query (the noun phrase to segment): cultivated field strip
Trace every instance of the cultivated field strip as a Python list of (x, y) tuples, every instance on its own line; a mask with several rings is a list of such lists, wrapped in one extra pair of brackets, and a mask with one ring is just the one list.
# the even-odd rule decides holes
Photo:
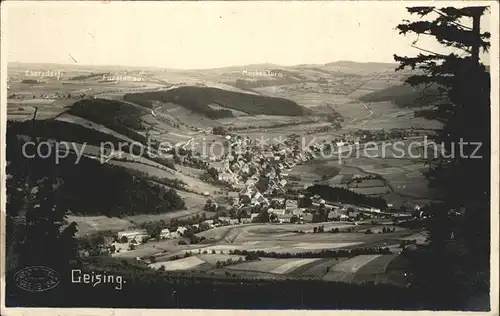
[(360, 255), (334, 266), (331, 270), (337, 272), (352, 273), (356, 273), (359, 269), (373, 260), (377, 258), (382, 255)]
[(281, 272), (280, 270), (276, 270), (280, 267), (289, 263), (293, 263), (300, 260), (294, 259), (280, 259), (262, 258), (260, 261), (248, 262), (227, 267), (228, 269), (233, 270), (249, 271), (262, 272), (266, 273), (283, 274), (281, 273), (274, 273), (273, 271)]
[(285, 274), (299, 267), (312, 262), (319, 260), (319, 258), (311, 258), (307, 259), (300, 259), (295, 261), (289, 262), (271, 271), (271, 273), (280, 274)]
[[(343, 257), (335, 259), (325, 259), (316, 262), (310, 265), (303, 266), (300, 268), (293, 271), (292, 274), (296, 275), (300, 275), (306, 277), (317, 277), (321, 278), (325, 276), (332, 267), (344, 261), (348, 260), (348, 258), (341, 258)], [(302, 272), (299, 270), (306, 268)]]
[(366, 264), (362, 266), (356, 271), (356, 275), (361, 274), (371, 275), (380, 274), (385, 274), (387, 269), (388, 264), (398, 255), (382, 255), (372, 260)]
[(202, 260), (197, 257), (194, 256), (172, 261), (160, 262), (159, 262), (152, 264), (149, 265), (150, 267), (158, 269), (163, 265), (166, 271), (187, 270), (192, 269), (200, 265), (205, 263), (206, 262)]
[(301, 242), (293, 245), (291, 246), (302, 250), (315, 250), (330, 249), (334, 249), (352, 246), (356, 245), (361, 244), (361, 242), (357, 242), (337, 243), (315, 243)]
[(197, 255), (198, 258), (215, 267), (217, 262), (223, 262), (228, 260), (229, 259), (234, 260), (232, 261), (237, 261), (241, 258), (242, 260), (245, 257), (236, 255), (220, 254), (203, 254), (201, 255)]
[(331, 270), (321, 279), (324, 281), (342, 282), (347, 283), (351, 283), (355, 275), (354, 273), (350, 273), (331, 271)]

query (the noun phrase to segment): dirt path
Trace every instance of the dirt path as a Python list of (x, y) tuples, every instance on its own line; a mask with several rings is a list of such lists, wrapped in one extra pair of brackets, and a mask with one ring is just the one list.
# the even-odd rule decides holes
[[(350, 128), (356, 125), (353, 123), (359, 120), (365, 120), (371, 117), (374, 113), (374, 111), (372, 111), (370, 107), (369, 108), (366, 104), (362, 104), (362, 105), (369, 113), (369, 114), (363, 117), (359, 118), (359, 117), (354, 119), (348, 123), (349, 124), (341, 128)], [(365, 123), (360, 123), (362, 124), (358, 127), (362, 127), (364, 124)]]

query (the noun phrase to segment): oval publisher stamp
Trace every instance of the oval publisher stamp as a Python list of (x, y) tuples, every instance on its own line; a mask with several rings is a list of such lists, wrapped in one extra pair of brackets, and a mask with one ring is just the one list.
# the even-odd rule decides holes
[(18, 287), (24, 290), (32, 292), (41, 292), (50, 290), (54, 288), (59, 285), (60, 281), (60, 277), (58, 273), (52, 269), (44, 266), (33, 266), (24, 268), (15, 274), (15, 282)]

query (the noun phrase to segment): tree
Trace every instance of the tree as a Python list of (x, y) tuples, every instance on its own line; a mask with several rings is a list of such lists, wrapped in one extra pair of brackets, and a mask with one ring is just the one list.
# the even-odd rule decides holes
[(159, 222), (154, 222), (147, 225), (146, 230), (148, 234), (151, 238), (159, 238), (162, 229)]
[[(64, 274), (75, 262), (78, 257), (75, 235), (77, 228), (76, 223), (66, 223), (66, 216), (69, 212), (67, 204), (59, 198), (61, 190), (64, 185), (59, 176), (58, 170), (51, 159), (43, 159), (37, 155), (30, 159), (22, 154), (22, 145), (28, 140), (33, 141), (37, 147), (38, 141), (33, 132), (29, 137), (20, 137), (8, 130), (6, 138), (7, 181), (6, 228), (6, 267), (8, 276), (27, 266), (42, 265), (49, 267), (57, 271), (65, 278)], [(35, 113), (32, 123), (33, 131), (37, 123), (35, 119), (37, 111), (35, 108)]]
[(217, 126), (212, 129), (212, 133), (215, 135), (221, 135), (223, 136), (227, 134), (227, 132), (223, 126)]
[(304, 196), (300, 198), (299, 198), (298, 202), (298, 206), (301, 207), (308, 207), (312, 205), (312, 200), (310, 196)]
[[(399, 69), (407, 67), (418, 69), (421, 73), (408, 78), (406, 82), (414, 86), (423, 84), (427, 86), (436, 85), (443, 96), (442, 101), (434, 106), (437, 117), (446, 124), (444, 128), (439, 134), (436, 141), (445, 143), (447, 154), (451, 154), (460, 140), (467, 142), (479, 142), (483, 144), (476, 155), (481, 155), (483, 159), (467, 159), (461, 156), (470, 157), (476, 146), (465, 146), (463, 155), (456, 154), (451, 157), (441, 157), (436, 161), (429, 175), (432, 184), (441, 188), (446, 194), (448, 205), (452, 207), (468, 206), (472, 210), (487, 207), (489, 212), (489, 147), (490, 77), (484, 65), (479, 62), (479, 49), (488, 50), (490, 33), (480, 33), (480, 19), (487, 7), (467, 7), (459, 9), (450, 7), (437, 9), (433, 7), (416, 7), (407, 9), (411, 13), (424, 17), (437, 16), (429, 21), (406, 22), (397, 26), (401, 34), (412, 33), (434, 37), (437, 41), (447, 47), (455, 48), (463, 52), (460, 56), (455, 53), (444, 55), (421, 49), (427, 53), (413, 57), (402, 57), (395, 55), (395, 60), (401, 63)], [(464, 178), (475, 186), (462, 185)], [(465, 21), (471, 21), (472, 27), (464, 26)], [(463, 128), (474, 125), (473, 129)]]
[(257, 223), (265, 223), (270, 221), (270, 216), (268, 212), (269, 211), (261, 211), (259, 214), (253, 221)]
[[(447, 54), (439, 53), (415, 46), (418, 40), (412, 46), (424, 52), (412, 57), (394, 55), (394, 59), (400, 63), (398, 71), (407, 67), (419, 71), (405, 81), (412, 86), (424, 86), (422, 98), (429, 97), (428, 89), (433, 87), (439, 98), (434, 98), (432, 116), (444, 123), (444, 127), (437, 135), (436, 142), (444, 145), (444, 154), (433, 161), (427, 174), (430, 185), (443, 191), (445, 203), (431, 217), (429, 226), (431, 242), (428, 257), (419, 264), (415, 264), (416, 273), (422, 272), (413, 279), (421, 286), (447, 286), (451, 290), (457, 290), (459, 279), (452, 275), (455, 271), (465, 269), (476, 269), (489, 272), (490, 209), (490, 72), (480, 61), (480, 51), (487, 52), (490, 46), (490, 33), (481, 31), (481, 18), (489, 8), (477, 6), (459, 8), (411, 7), (407, 9), (410, 14), (418, 15), (420, 19), (414, 22), (406, 21), (396, 27), (403, 36), (411, 33), (435, 38), (440, 44), (453, 52)], [(452, 230), (474, 257), (467, 259), (452, 260), (447, 246)], [(453, 220), (448, 215), (448, 209), (457, 209), (462, 207), (466, 209), (464, 220)], [(457, 267), (463, 261), (471, 261), (467, 266)], [(481, 282), (474, 280), (471, 289)], [(481, 144), (479, 148), (470, 144)], [(445, 290), (435, 288), (438, 293)]]

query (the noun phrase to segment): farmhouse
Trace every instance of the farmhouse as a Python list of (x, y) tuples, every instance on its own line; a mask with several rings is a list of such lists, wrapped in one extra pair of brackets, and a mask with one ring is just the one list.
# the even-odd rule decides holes
[(286, 214), (286, 210), (284, 209), (276, 209), (270, 208), (268, 211), (269, 214), (273, 214), (277, 215), (277, 216)]
[(291, 214), (278, 214), (277, 217), (279, 223), (290, 223), (290, 221), (293, 215)]
[(305, 209), (301, 208), (300, 209), (296, 209), (292, 210), (292, 214), (295, 215), (300, 216), (298, 217), (302, 217), (304, 214)]
[(179, 234), (179, 232), (177, 231), (172, 232), (170, 234), (170, 238), (176, 239), (181, 237), (183, 235)]
[(120, 240), (124, 237), (125, 237), (129, 240), (134, 240), (140, 241), (144, 238), (148, 238), (149, 236), (146, 231), (147, 230), (125, 230), (127, 231), (122, 231), (117, 233), (118, 240)]
[(274, 203), (278, 203), (276, 204), (283, 205), (285, 201), (285, 199), (284, 198), (273, 198), (272, 201)]
[(239, 224), (239, 220), (237, 219), (230, 219), (229, 222), (230, 225), (237, 225)]
[(288, 211), (289, 209), (291, 210), (296, 209), (298, 207), (298, 203), (297, 200), (288, 199), (288, 201), (287, 199), (285, 203), (285, 207)]
[(188, 229), (187, 228), (183, 226), (179, 226), (177, 229), (177, 233), (182, 236)]
[(239, 202), (239, 193), (237, 192), (231, 191), (233, 192), (228, 192), (227, 196), (230, 201), (233, 205), (237, 205)]
[(167, 228), (163, 229), (162, 229), (160, 233), (160, 238), (169, 238), (171, 237), (170, 230)]

